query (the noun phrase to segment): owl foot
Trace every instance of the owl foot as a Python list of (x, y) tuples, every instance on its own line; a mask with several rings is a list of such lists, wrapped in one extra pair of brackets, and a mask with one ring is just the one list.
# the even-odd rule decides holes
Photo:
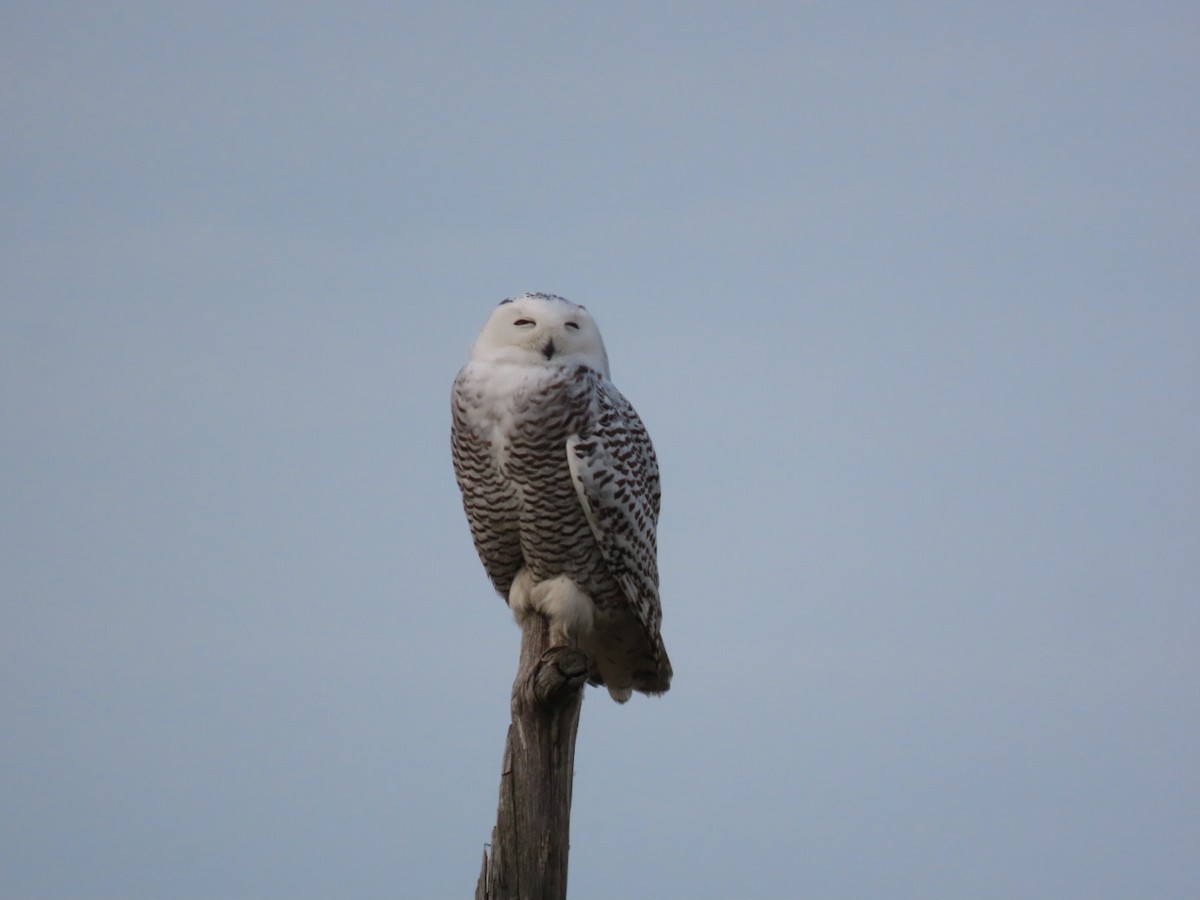
[(592, 631), (595, 615), (595, 607), (589, 595), (583, 591), (566, 574), (535, 583), (527, 569), (522, 569), (513, 583), (509, 596), (509, 604), (518, 623), (522, 624), (530, 612), (540, 613), (548, 620), (550, 627), (550, 646), (575, 646)]

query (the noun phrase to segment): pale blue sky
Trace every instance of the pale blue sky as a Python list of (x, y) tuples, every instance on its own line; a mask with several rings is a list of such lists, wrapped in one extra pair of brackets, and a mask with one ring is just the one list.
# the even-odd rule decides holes
[(664, 633), (677, 673), (669, 696), (618, 706), (589, 691), (579, 734), (571, 854), (571, 899), (1086, 900), (1197, 897), (1200, 883), (1200, 14), (1194, 4), (208, 3), (4, 3), (0, 13), (0, 886), (4, 898), (168, 899), (469, 897), (492, 823), (518, 634), (474, 556), (448, 460), (448, 386), (493, 303), (524, 290), (555, 291), (590, 307), (604, 331), (616, 381), (652, 429), (664, 475), (661, 557)]

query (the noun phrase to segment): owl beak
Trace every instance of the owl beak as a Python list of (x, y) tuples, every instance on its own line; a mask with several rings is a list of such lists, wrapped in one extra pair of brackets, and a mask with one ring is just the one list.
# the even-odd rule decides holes
[(547, 342), (547, 343), (543, 349), (543, 354), (547, 360), (551, 360), (557, 351), (552, 339)]

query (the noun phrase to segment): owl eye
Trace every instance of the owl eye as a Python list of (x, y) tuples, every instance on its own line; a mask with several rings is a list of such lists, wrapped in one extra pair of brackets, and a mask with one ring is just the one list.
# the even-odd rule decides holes
[(569, 321), (565, 323), (565, 327), (572, 330), (578, 330), (580, 326), (577, 322)]
[(522, 318), (521, 319), (515, 320), (513, 324), (518, 327), (522, 327), (535, 325), (535, 323), (532, 319)]

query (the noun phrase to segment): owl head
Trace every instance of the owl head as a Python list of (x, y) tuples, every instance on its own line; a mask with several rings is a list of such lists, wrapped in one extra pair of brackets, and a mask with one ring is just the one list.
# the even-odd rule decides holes
[(584, 364), (602, 373), (607, 379), (610, 375), (607, 357), (600, 333), (593, 319), (584, 307), (556, 295), (537, 293), (528, 293), (522, 296), (503, 300), (493, 311), (473, 347), (471, 357), (474, 361), (545, 367), (563, 365)]

